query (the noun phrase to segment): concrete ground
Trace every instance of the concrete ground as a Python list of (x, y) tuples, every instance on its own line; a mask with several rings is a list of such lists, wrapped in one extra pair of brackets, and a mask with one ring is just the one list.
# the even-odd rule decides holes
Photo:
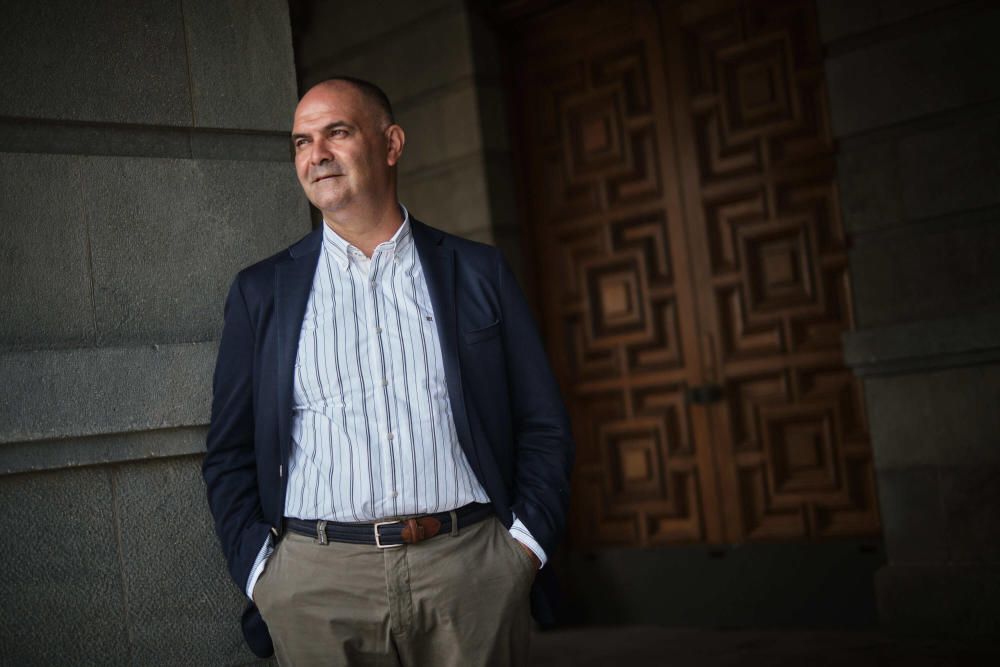
[(877, 631), (747, 630), (689, 630), (669, 628), (634, 627), (565, 629), (535, 634), (532, 647), (532, 667), (602, 667), (606, 666), (649, 667), (655, 666), (676, 667), (932, 667), (1000, 666), (1000, 642), (966, 642), (954, 640), (928, 640), (894, 637)]

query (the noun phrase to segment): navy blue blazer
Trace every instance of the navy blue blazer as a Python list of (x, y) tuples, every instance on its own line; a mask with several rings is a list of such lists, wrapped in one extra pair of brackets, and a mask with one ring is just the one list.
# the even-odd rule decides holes
[[(460, 445), (502, 522), (509, 527), (515, 512), (546, 552), (552, 554), (565, 526), (573, 448), (567, 416), (530, 310), (506, 262), (495, 248), (447, 234), (411, 218), (412, 234), (428, 286), (442, 349), (448, 390)], [(317, 229), (289, 248), (240, 272), (230, 288), (213, 382), (213, 405), (203, 469), (210, 509), (232, 579), (244, 590), (256, 557), (269, 532), (280, 538), (286, 490), (293, 402), (293, 371), (300, 330), (322, 244), (322, 229)], [(243, 615), (243, 634), (254, 653), (264, 658), (274, 651), (265, 625), (252, 602)], [(538, 580), (531, 594), (537, 620), (549, 623), (549, 602)]]

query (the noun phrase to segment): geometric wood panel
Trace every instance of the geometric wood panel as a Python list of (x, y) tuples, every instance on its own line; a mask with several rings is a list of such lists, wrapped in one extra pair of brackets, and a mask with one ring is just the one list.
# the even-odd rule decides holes
[(691, 138), (681, 149), (695, 270), (703, 328), (712, 333), (712, 351), (726, 400), (712, 407), (713, 441), (721, 484), (727, 537), (734, 541), (878, 534), (879, 524), (871, 454), (859, 383), (842, 365), (841, 334), (853, 326), (845, 240), (839, 210), (820, 43), (812, 1), (782, 2), (689, 3), (664, 10), (663, 21), (679, 134)]
[(706, 418), (685, 402), (687, 388), (703, 381), (679, 192), (652, 6), (641, 2), (624, 10), (612, 4), (595, 2), (567, 5), (521, 28), (515, 46), (517, 107), (521, 109), (519, 162), (525, 164), (524, 188), (536, 253), (536, 271), (549, 350), (566, 397), (578, 445), (570, 523), (570, 540), (577, 545), (613, 544), (644, 545), (721, 540), (720, 508)]
[[(546, 342), (571, 415), (577, 446), (570, 517), (570, 543), (577, 546), (794, 540), (877, 534), (879, 528), (873, 470), (860, 384), (843, 365), (840, 338), (853, 325), (845, 240), (839, 212), (820, 46), (812, 2), (606, 3), (594, 0), (560, 4), (535, 12), (509, 29), (517, 159)], [(723, 400), (707, 406), (686, 401), (689, 389), (708, 383), (720, 385)]]
[(731, 420), (732, 456), (728, 461), (738, 476), (739, 527), (747, 540), (785, 538), (790, 534), (815, 537), (867, 534), (873, 529), (872, 512), (876, 499), (869, 444), (864, 429), (865, 421), (855, 378), (846, 369), (834, 367), (796, 372), (764, 373), (731, 381), (727, 388), (727, 407)]

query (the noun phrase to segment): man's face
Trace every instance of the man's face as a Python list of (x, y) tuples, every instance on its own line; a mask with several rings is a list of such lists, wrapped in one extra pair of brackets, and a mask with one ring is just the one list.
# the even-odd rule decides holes
[(386, 131), (387, 123), (377, 106), (367, 101), (351, 84), (325, 84), (310, 90), (299, 103), (294, 117), (292, 138), (297, 176), (308, 199), (323, 212), (334, 214), (356, 203), (362, 206), (391, 192), (391, 169), (399, 155), (390, 150)]

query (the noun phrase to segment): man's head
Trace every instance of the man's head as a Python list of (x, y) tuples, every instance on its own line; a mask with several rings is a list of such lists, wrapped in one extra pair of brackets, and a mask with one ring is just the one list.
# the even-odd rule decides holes
[(375, 84), (348, 77), (339, 77), (316, 84), (300, 100), (294, 116), (292, 139), (296, 171), (307, 198), (331, 220), (364, 214), (396, 203), (396, 185), (395, 168), (403, 149), (405, 138), (402, 128), (395, 124), (390, 103), (384, 93)]

